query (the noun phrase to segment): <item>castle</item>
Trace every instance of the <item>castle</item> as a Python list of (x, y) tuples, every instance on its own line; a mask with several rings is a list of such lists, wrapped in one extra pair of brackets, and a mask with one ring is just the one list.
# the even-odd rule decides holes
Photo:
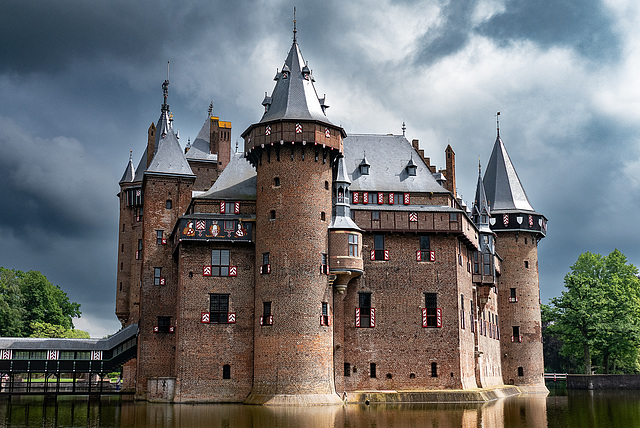
[(344, 393), (366, 390), (463, 390), (515, 385), (526, 391), (544, 391), (538, 272), (537, 244), (546, 234), (546, 218), (531, 206), (498, 132), (484, 176), (479, 172), (475, 200), (471, 210), (456, 196), (455, 153), (449, 145), (445, 151), (446, 167), (437, 171), (416, 141), (397, 135), (350, 135), (328, 119), (326, 99), (317, 97), (312, 73), (300, 52), (294, 28), (293, 43), (281, 69), (276, 73), (273, 93), (263, 99), (264, 115), (243, 132), (244, 153), (231, 150), (231, 124), (208, 114), (198, 137), (183, 150), (174, 132), (168, 101), (168, 80), (163, 83), (164, 98), (158, 123), (150, 125), (146, 148), (136, 168), (131, 157), (121, 180), (116, 313), (123, 326), (139, 324), (137, 358), (124, 365), (124, 387), (135, 388), (137, 398), (181, 402), (241, 402), (257, 404), (340, 403)]

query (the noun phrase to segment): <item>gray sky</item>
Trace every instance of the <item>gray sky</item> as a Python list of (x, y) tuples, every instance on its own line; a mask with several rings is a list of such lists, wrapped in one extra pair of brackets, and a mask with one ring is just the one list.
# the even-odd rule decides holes
[[(548, 236), (539, 245), (540, 280), (543, 302), (561, 293), (564, 276), (582, 251), (607, 254), (617, 247), (636, 265), (640, 264), (640, 229), (637, 220), (640, 192), (640, 5), (636, 0), (512, 0), (442, 1), (327, 0), (297, 6), (298, 40), (305, 59), (313, 70), (319, 95), (327, 94), (329, 118), (350, 133), (401, 133), (402, 122), (406, 120), (408, 139), (416, 138), (438, 167), (444, 166), (444, 149), (449, 142), (456, 152), (458, 191), (470, 205), (474, 196), (478, 159), (486, 165), (495, 137), (495, 112), (501, 111), (501, 135), (534, 209), (549, 217)], [(117, 253), (118, 183), (132, 149), (136, 166), (144, 149), (147, 127), (159, 118), (167, 61), (171, 62), (169, 102), (183, 144), (197, 135), (212, 99), (215, 114), (233, 123), (232, 140), (261, 116), (264, 91), (271, 93), (276, 69), (281, 67), (292, 41), (292, 1), (197, 1), (185, 6), (173, 1), (72, 1), (38, 2), (3, 0), (0, 25), (0, 267), (40, 271), (82, 305), (83, 316), (75, 325), (101, 337), (120, 327), (114, 313)]]

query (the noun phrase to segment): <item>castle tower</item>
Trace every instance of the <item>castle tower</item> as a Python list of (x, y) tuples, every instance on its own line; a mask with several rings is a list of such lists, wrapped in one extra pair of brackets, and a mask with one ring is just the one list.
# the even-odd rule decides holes
[(256, 260), (254, 346), (254, 378), (252, 391), (246, 402), (256, 404), (285, 404), (297, 402), (312, 404), (340, 403), (334, 384), (333, 358), (332, 293), (328, 272), (325, 268), (328, 251), (328, 230), (332, 209), (332, 164), (342, 151), (343, 129), (331, 123), (325, 113), (327, 106), (324, 98), (319, 98), (314, 87), (314, 78), (299, 49), (294, 26), (293, 43), (282, 68), (275, 76), (276, 84), (271, 96), (266, 96), (264, 101), (265, 111), (260, 121), (250, 126), (243, 134), (247, 158), (257, 170), (256, 221)]
[(543, 375), (544, 371), (540, 305), (537, 244), (546, 234), (546, 217), (534, 210), (528, 199), (500, 136), (498, 127), (497, 137), (483, 180), (491, 213), (491, 229), (496, 235), (496, 253), (502, 259), (498, 281), (499, 320), (503, 379), (506, 384), (513, 384), (532, 392), (546, 392)]
[[(142, 233), (139, 240), (140, 253), (139, 290), (139, 302), (140, 318), (138, 322), (139, 336), (138, 361), (136, 392), (141, 397), (152, 399), (154, 393), (149, 391), (154, 378), (161, 377), (166, 384), (171, 383), (169, 379), (175, 376), (174, 360), (175, 346), (175, 328), (177, 320), (176, 298), (178, 283), (176, 266), (172, 259), (173, 246), (169, 239), (175, 223), (184, 212), (189, 204), (195, 177), (185, 157), (173, 128), (167, 99), (169, 83), (167, 79), (163, 84), (164, 100), (153, 141), (150, 134), (147, 149), (136, 172), (136, 177), (140, 176), (143, 214), (140, 218), (142, 225)], [(143, 162), (149, 166), (144, 167)]]

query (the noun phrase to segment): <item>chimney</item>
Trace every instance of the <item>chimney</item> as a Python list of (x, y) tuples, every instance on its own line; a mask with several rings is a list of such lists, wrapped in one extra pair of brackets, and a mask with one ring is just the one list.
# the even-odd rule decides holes
[(453, 193), (454, 197), (456, 197), (456, 189), (455, 166), (455, 154), (453, 150), (449, 144), (445, 150), (446, 167), (445, 174), (447, 178), (446, 184), (446, 188)]
[(146, 168), (148, 168), (154, 156), (155, 148), (155, 139), (156, 127), (154, 123), (151, 123), (150, 127), (148, 129), (148, 133), (147, 156), (147, 163)]

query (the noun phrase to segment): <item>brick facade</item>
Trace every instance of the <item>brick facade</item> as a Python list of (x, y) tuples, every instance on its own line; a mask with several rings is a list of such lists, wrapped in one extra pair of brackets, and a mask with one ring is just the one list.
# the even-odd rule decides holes
[[(192, 174), (145, 172), (141, 180), (121, 183), (116, 313), (123, 325), (139, 324), (138, 357), (124, 367), (124, 388), (135, 389), (138, 398), (180, 402), (237, 402), (283, 404), (294, 402), (339, 403), (341, 394), (365, 390), (427, 390), (491, 388), (505, 384), (540, 387), (543, 373), (538, 275), (537, 242), (543, 234), (534, 230), (521, 232), (504, 227), (497, 231), (479, 229), (457, 195), (455, 184), (455, 154), (449, 145), (446, 150), (446, 190), (435, 182), (436, 168), (414, 142), (392, 136), (394, 143), (375, 155), (382, 159), (406, 149), (392, 188), (381, 180), (360, 181), (365, 187), (349, 189), (351, 168), (338, 180), (338, 164), (346, 158), (345, 131), (327, 122), (309, 119), (260, 121), (246, 129), (244, 159), (231, 153), (231, 124), (210, 116), (210, 153), (218, 158), (188, 159)], [(482, 239), (489, 233), (497, 241), (488, 272), (482, 270)], [(146, 169), (154, 156), (156, 126), (149, 127)], [(416, 172), (409, 172), (407, 164), (427, 175), (427, 186), (411, 188)], [(246, 176), (236, 162), (248, 162), (256, 169)], [(337, 193), (344, 191), (347, 201), (338, 202)], [(308, 85), (310, 71), (301, 71)], [(542, 226), (544, 217), (536, 213), (536, 220)], [(267, 110), (273, 99), (264, 97)], [(334, 223), (339, 206), (342, 218)], [(520, 329), (512, 341), (514, 325)], [(528, 228), (536, 225), (531, 215)]]

